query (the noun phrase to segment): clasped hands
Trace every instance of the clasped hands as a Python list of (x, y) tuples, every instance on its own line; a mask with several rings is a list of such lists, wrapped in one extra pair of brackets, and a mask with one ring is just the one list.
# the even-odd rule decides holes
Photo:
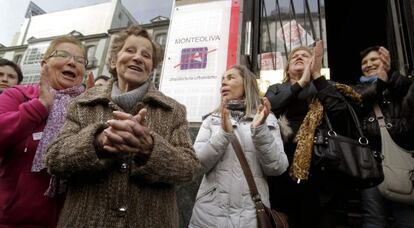
[[(256, 115), (255, 115), (251, 125), (252, 128), (255, 128), (265, 123), (266, 120), (271, 110), (271, 105), (267, 98), (263, 96), (262, 101), (262, 103), (257, 109)], [(226, 98), (223, 98), (223, 100), (221, 106), (221, 114), (222, 118), (221, 125), (223, 130), (228, 133), (232, 133), (233, 131), (232, 122), (231, 124), (229, 111), (226, 107), (227, 102), (228, 102)]]
[(118, 111), (113, 111), (113, 119), (108, 120), (107, 123), (108, 127), (95, 137), (104, 151), (111, 153), (132, 153), (139, 158), (144, 160), (148, 159), (152, 151), (154, 144), (150, 131), (145, 122), (145, 117), (147, 114), (147, 109), (141, 109), (137, 115), (133, 116), (130, 114)]

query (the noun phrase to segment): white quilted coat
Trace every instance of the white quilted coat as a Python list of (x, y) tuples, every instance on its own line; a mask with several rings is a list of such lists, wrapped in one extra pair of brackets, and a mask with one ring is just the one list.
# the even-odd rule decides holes
[[(239, 162), (233, 149), (230, 142), (230, 134), (223, 131), (221, 124), (221, 117), (217, 115), (210, 115), (203, 122), (196, 139), (194, 146), (197, 155), (201, 163), (205, 173), (197, 195), (189, 227), (194, 228), (213, 228), (211, 227), (224, 228), (257, 227), (256, 213), (254, 204), (251, 198), (250, 192)], [(254, 129), (250, 128), (252, 118), (248, 117), (243, 119), (238, 122), (232, 119), (233, 129), (239, 140), (253, 174), (258, 190), (265, 205), (269, 207), (269, 193), (266, 176), (274, 176), (282, 174), (288, 168), (288, 161), (284, 150), (279, 128), (276, 117), (271, 113), (267, 118), (266, 123)]]

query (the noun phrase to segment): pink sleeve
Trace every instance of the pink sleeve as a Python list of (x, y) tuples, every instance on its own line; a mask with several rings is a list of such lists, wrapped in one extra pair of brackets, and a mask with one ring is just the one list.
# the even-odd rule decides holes
[(35, 130), (35, 128), (45, 120), (48, 115), (48, 111), (39, 100), (36, 95), (35, 98), (29, 98), (23, 94), (22, 89), (11, 88), (4, 91), (0, 96), (0, 145), (4, 145), (7, 147), (14, 145), (24, 139)]

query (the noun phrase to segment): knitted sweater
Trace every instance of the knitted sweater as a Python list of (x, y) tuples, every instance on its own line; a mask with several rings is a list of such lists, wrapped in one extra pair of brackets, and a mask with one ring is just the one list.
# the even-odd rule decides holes
[(194, 152), (188, 130), (185, 107), (156, 90), (152, 83), (142, 101), (136, 104), (136, 112), (145, 107), (148, 111), (146, 122), (151, 131), (154, 142), (153, 150), (148, 161), (144, 165), (131, 154), (119, 154), (99, 153), (94, 145), (94, 138), (105, 126), (105, 122), (110, 119), (114, 110), (123, 110), (110, 100), (112, 85), (95, 87), (89, 90), (72, 102), (68, 109), (66, 123), (55, 141), (49, 148), (46, 158), (46, 163), (51, 173), (68, 179), (69, 187), (65, 204), (57, 227), (178, 227), (178, 212), (176, 203), (175, 184), (191, 180), (193, 175), (199, 164)]

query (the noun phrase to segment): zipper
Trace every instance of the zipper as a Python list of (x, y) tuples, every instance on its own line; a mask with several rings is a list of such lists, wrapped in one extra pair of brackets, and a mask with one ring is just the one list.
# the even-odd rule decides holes
[(214, 192), (217, 188), (218, 187), (214, 186), (213, 187), (209, 189), (205, 192), (201, 194), (201, 195), (196, 198), (196, 201), (204, 197), (205, 196), (210, 194)]
[(24, 151), (23, 151), (25, 154), (28, 150), (29, 142), (31, 138), (29, 137), (26, 139)]

